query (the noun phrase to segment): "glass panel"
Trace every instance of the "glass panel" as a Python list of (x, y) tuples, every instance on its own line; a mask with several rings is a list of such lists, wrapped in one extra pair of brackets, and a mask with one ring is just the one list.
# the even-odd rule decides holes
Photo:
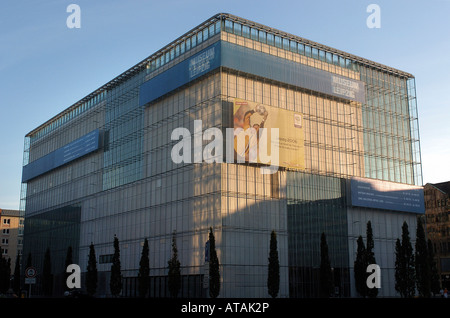
[(302, 55), (306, 54), (305, 53), (305, 46), (302, 44), (298, 44), (298, 53)]
[(206, 41), (208, 39), (209, 35), (208, 33), (209, 33), (208, 27), (207, 29), (206, 27), (203, 31), (203, 41)]
[(319, 50), (319, 58), (320, 60), (325, 62), (325, 51), (321, 50)]
[(259, 32), (259, 41), (263, 43), (266, 43), (266, 32), (260, 31)]
[(326, 62), (332, 64), (332, 53), (328, 52), (326, 52)]
[(253, 28), (251, 30), (251, 38), (252, 40), (256, 40), (257, 42), (258, 38), (258, 30)]
[(232, 33), (233, 31), (233, 22), (228, 20), (226, 20), (225, 23), (225, 31), (229, 33)]
[(311, 47), (307, 46), (306, 44), (305, 47), (305, 55), (309, 57), (311, 57)]
[(250, 29), (249, 27), (244, 25), (242, 31), (242, 35), (247, 38), (250, 38)]
[(283, 39), (283, 49), (288, 50), (289, 50), (289, 40), (284, 38)]
[(203, 39), (202, 32), (199, 32), (197, 35), (197, 44), (198, 44), (202, 43)]
[(318, 59), (319, 58), (318, 53), (318, 49), (316, 48), (312, 48), (312, 56), (314, 59)]
[(282, 41), (281, 37), (277, 36), (275, 36), (275, 46), (279, 48), (283, 47), (282, 46)]
[(220, 33), (221, 29), (221, 21), (217, 21), (219, 22), (216, 22), (215, 27), (215, 34), (216, 34)]
[(274, 41), (274, 35), (269, 33), (268, 35), (267, 33), (267, 44), (271, 45), (273, 46), (275, 42)]
[(339, 65), (339, 56), (338, 56), (335, 54), (333, 54), (333, 64), (338, 65)]
[(214, 31), (215, 25), (213, 24), (209, 26), (209, 35), (211, 38), (214, 34), (215, 36), (215, 29)]
[(195, 35), (191, 37), (191, 48), (194, 48), (197, 44), (197, 38)]
[(297, 53), (298, 49), (297, 48), (297, 42), (293, 41), (290, 41), (290, 48), (291, 52)]
[(234, 33), (237, 35), (241, 36), (242, 34), (242, 25), (238, 23), (234, 23)]

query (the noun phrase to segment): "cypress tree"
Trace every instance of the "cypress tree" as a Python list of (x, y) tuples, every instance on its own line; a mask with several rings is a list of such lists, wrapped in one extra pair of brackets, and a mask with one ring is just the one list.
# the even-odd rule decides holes
[(175, 298), (178, 296), (179, 291), (181, 287), (181, 276), (180, 263), (178, 259), (178, 252), (176, 242), (176, 235), (174, 231), (172, 238), (172, 256), (168, 263), (169, 270), (168, 275), (168, 285), (169, 291), (172, 297)]
[(10, 259), (6, 259), (2, 257), (0, 257), (0, 293), (5, 294), (9, 288), (10, 280)]
[(409, 234), (408, 226), (406, 222), (404, 222), (402, 228), (402, 247), (404, 255), (405, 263), (404, 262), (405, 268), (406, 297), (410, 297), (414, 296), (415, 292), (415, 282), (414, 255)]
[(362, 236), (360, 235), (357, 240), (357, 252), (356, 257), (354, 263), (354, 270), (355, 284), (356, 290), (364, 299), (367, 295), (368, 291), (366, 283), (367, 275), (366, 271), (368, 263), (367, 260), (367, 255), (365, 246), (363, 240)]
[(113, 256), (111, 269), (110, 288), (111, 294), (115, 297), (117, 297), (120, 293), (122, 289), (122, 278), (121, 269), (120, 256), (119, 241), (116, 235), (114, 235), (114, 252)]
[(404, 277), (403, 271), (404, 271), (404, 263), (401, 243), (400, 239), (397, 238), (395, 248), (395, 290), (400, 293), (400, 297), (405, 297), (405, 291), (404, 293), (405, 288)]
[(141, 297), (145, 297), (149, 288), (149, 276), (150, 272), (149, 261), (149, 249), (148, 242), (147, 238), (145, 238), (142, 252), (140, 261), (139, 274), (138, 272), (139, 290), (139, 294)]
[(98, 277), (97, 264), (95, 250), (94, 245), (91, 241), (87, 267), (86, 280), (86, 287), (87, 293), (91, 296), (95, 294), (97, 287)]
[(415, 271), (417, 288), (418, 292), (421, 297), (430, 297), (431, 289), (431, 279), (427, 247), (427, 244), (424, 230), (420, 216), (417, 220), (416, 238), (415, 249)]
[(268, 292), (271, 297), (276, 298), (278, 294), (279, 290), (280, 280), (280, 271), (278, 254), (277, 245), (277, 240), (276, 233), (274, 230), (271, 232), (270, 247), (269, 257), (268, 274), (268, 282), (267, 280), (268, 288)]
[(332, 278), (331, 263), (329, 257), (328, 249), (328, 245), (326, 240), (326, 236), (323, 231), (321, 235), (320, 250), (321, 261), (320, 264), (320, 297), (330, 297), (332, 291), (333, 283)]
[(70, 245), (67, 250), (65, 262), (64, 275), (63, 274), (64, 278), (63, 284), (64, 286), (64, 290), (69, 290), (69, 289), (66, 282), (68, 277), (70, 274), (71, 273), (67, 273), (67, 267), (71, 264), (73, 264), (72, 252), (72, 248)]
[(219, 295), (220, 289), (220, 281), (219, 262), (215, 245), (215, 239), (211, 226), (210, 228), (209, 236), (210, 246), (210, 252), (209, 273), (209, 277), (210, 281), (209, 286), (209, 293), (211, 298), (215, 298)]
[(435, 260), (433, 246), (432, 242), (429, 238), (427, 242), (428, 258), (428, 262), (430, 270), (430, 284), (431, 292), (435, 294), (439, 292), (440, 288), (439, 277), (437, 269), (436, 261)]
[[(376, 261), (374, 251), (374, 244), (373, 233), (371, 224), (371, 220), (367, 222), (366, 237), (366, 241), (367, 239), (366, 246), (366, 251), (367, 257), (366, 255), (367, 263), (366, 268), (364, 268), (366, 280), (369, 275), (370, 274), (366, 272), (367, 270), (367, 266), (371, 264), (376, 264)], [(367, 289), (367, 295), (372, 298), (377, 296), (378, 294), (378, 289), (376, 288), (368, 288), (365, 280), (365, 286)]]
[(20, 256), (21, 255), (17, 254), (16, 259), (14, 273), (13, 289), (16, 294), (19, 295), (21, 282), (20, 283), (21, 278), (20, 269)]
[(47, 248), (44, 258), (43, 268), (42, 279), (42, 283), (43, 291), (44, 295), (49, 296), (52, 294), (52, 288), (53, 282), (51, 270), (52, 270), (51, 265), (51, 261), (50, 250), (51, 249)]
[(402, 226), (402, 239), (400, 244), (398, 239), (396, 246), (396, 265), (395, 274), (396, 282), (395, 287), (402, 297), (412, 297), (415, 293), (415, 278), (414, 255), (410, 239), (408, 227), (406, 220)]

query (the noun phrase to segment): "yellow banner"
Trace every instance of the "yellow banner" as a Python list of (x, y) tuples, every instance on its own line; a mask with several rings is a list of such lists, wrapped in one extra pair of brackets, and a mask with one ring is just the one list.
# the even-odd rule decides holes
[[(245, 162), (269, 163), (262, 157), (272, 156), (273, 160), (276, 150), (278, 157), (277, 166), (303, 170), (305, 166), (304, 151), (304, 138), (302, 116), (300, 113), (239, 99), (235, 99), (233, 113), (234, 117), (235, 157), (245, 158)], [(263, 154), (262, 149), (267, 146), (267, 154)], [(237, 142), (240, 137), (243, 142)], [(265, 141), (268, 144), (260, 144)], [(274, 166), (274, 160), (270, 163)], [(262, 132), (267, 135), (263, 137)], [(260, 128), (266, 128), (261, 131)], [(272, 128), (276, 128), (275, 132)], [(278, 142), (274, 141), (278, 138)]]

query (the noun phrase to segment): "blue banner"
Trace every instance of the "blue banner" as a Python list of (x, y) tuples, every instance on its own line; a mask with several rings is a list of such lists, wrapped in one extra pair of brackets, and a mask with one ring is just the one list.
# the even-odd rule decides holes
[(99, 149), (100, 145), (99, 130), (95, 130), (68, 144), (36, 160), (23, 167), (22, 180), (24, 183), (38, 176), (48, 172), (65, 164)]
[(425, 213), (423, 188), (421, 187), (384, 181), (371, 179), (355, 178), (350, 179), (351, 205), (355, 206), (372, 208), (399, 211), (418, 213)]
[(179, 63), (162, 73), (143, 83), (140, 88), (139, 102), (142, 107), (160, 97), (221, 66), (231, 69), (303, 88), (349, 100), (365, 103), (365, 86), (364, 82), (322, 70), (296, 62), (234, 44), (224, 41), (218, 41), (191, 57)]
[(177, 64), (164, 72), (145, 82), (140, 87), (139, 101), (140, 107), (176, 89), (217, 68), (220, 66), (220, 46), (221, 42), (219, 41), (206, 48), (193, 56)]

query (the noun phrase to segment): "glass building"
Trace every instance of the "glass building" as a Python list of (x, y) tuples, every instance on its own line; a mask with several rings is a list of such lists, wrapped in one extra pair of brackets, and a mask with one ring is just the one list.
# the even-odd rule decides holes
[[(56, 293), (63, 288), (62, 275), (68, 246), (73, 247), (73, 261), (86, 271), (90, 243), (95, 245), (99, 274), (98, 296), (110, 296), (109, 281), (114, 234), (119, 238), (124, 296), (136, 296), (139, 264), (144, 239), (148, 237), (150, 250), (150, 297), (167, 297), (168, 262), (172, 252), (172, 235), (176, 236), (182, 275), (181, 297), (206, 297), (205, 250), (209, 229), (213, 228), (220, 266), (221, 282), (220, 297), (267, 297), (267, 268), (271, 230), (277, 233), (280, 268), (280, 297), (319, 297), (320, 237), (325, 232), (329, 249), (336, 297), (356, 297), (353, 270), (357, 236), (365, 236), (367, 222), (371, 221), (374, 234), (376, 259), (382, 270), (380, 296), (394, 296), (394, 246), (404, 220), (414, 229), (417, 215), (424, 214), (419, 133), (414, 76), (408, 73), (229, 14), (217, 14), (118, 76), (29, 133), (25, 138), (21, 202), (21, 210), (25, 217), (24, 242), (24, 263), (29, 252), (34, 264), (40, 273), (46, 249), (50, 250)], [(279, 129), (279, 161), (275, 169), (267, 170), (268, 161), (244, 159), (242, 163), (233, 157), (233, 144), (225, 136), (233, 138), (248, 113), (257, 125)], [(178, 155), (191, 159), (176, 163), (173, 152), (180, 144), (181, 136), (173, 136), (177, 128), (184, 129), (183, 141), (190, 141)], [(207, 151), (213, 140), (223, 146), (223, 151)]]

